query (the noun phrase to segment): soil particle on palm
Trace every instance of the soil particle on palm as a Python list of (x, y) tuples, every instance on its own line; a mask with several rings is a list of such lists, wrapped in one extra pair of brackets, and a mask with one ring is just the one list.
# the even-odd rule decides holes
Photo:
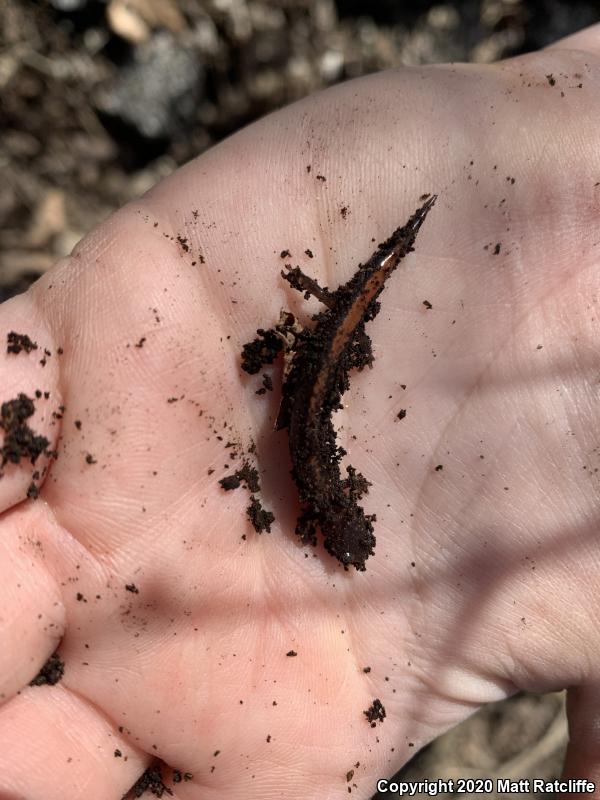
[(189, 772), (182, 773), (180, 770), (174, 770), (172, 780), (173, 778), (173, 783), (180, 783), (183, 781), (187, 782), (193, 779), (193, 774)]
[(66, 408), (63, 404), (59, 406), (59, 411), (53, 411), (51, 415), (53, 420), (61, 420), (63, 417), (65, 410), (66, 412)]
[(190, 250), (189, 242), (187, 238), (184, 237), (180, 234), (178, 234), (176, 238), (177, 241), (181, 247), (184, 252), (188, 253)]
[(42, 358), (39, 362), (42, 367), (45, 367), (47, 363), (47, 359), (52, 356), (52, 354), (50, 350), (44, 349), (44, 354)]
[(243, 484), (251, 492), (250, 503), (246, 510), (247, 516), (257, 533), (262, 533), (263, 531), (271, 532), (271, 525), (275, 519), (273, 513), (263, 508), (261, 501), (256, 495), (260, 492), (260, 481), (258, 472), (255, 467), (251, 466), (249, 462), (245, 461), (240, 469), (236, 470), (233, 474), (226, 476), (219, 480), (219, 484), (226, 491), (237, 489)]
[(253, 494), (250, 499), (250, 504), (246, 510), (248, 518), (251, 522), (256, 532), (261, 533), (264, 531), (271, 533), (271, 525), (275, 519), (273, 513), (263, 508), (260, 500)]
[(60, 681), (64, 673), (65, 664), (60, 658), (56, 651), (46, 662), (36, 676), (32, 680), (29, 685), (31, 686), (54, 685)]
[(376, 728), (376, 722), (379, 721), (383, 722), (386, 716), (386, 712), (384, 707), (380, 700), (376, 698), (368, 709), (363, 712), (372, 728)]
[(241, 368), (249, 374), (254, 374), (258, 373), (263, 365), (273, 363), (283, 347), (283, 341), (273, 329), (267, 330), (260, 328), (256, 330), (259, 337), (252, 341), (247, 343), (243, 346)]
[(125, 587), (126, 591), (131, 592), (129, 593), (139, 594), (139, 590), (135, 584), (133, 583), (129, 583), (131, 584), (126, 584)]
[(260, 395), (264, 395), (268, 391), (273, 391), (273, 382), (270, 376), (264, 373), (262, 377), (263, 379), (263, 383), (262, 387), (256, 390), (255, 394)]
[(163, 782), (160, 764), (154, 764), (146, 769), (145, 771), (127, 793), (123, 796), (122, 800), (128, 800), (131, 798), (140, 798), (146, 791), (159, 798), (166, 794), (172, 797), (173, 791)]
[[(7, 462), (18, 464), (23, 457), (28, 457), (33, 466), (40, 454), (56, 455), (54, 451), (46, 451), (50, 442), (46, 437), (35, 434), (25, 421), (35, 413), (34, 401), (22, 392), (17, 398), (3, 403), (0, 408), (0, 427), (5, 431), (4, 442), (1, 449), (2, 457), (1, 470)], [(0, 470), (0, 477), (4, 474)]]
[(24, 350), (27, 354), (38, 347), (37, 343), (33, 342), (27, 334), (20, 334), (12, 331), (7, 334), (7, 353), (18, 354)]
[(243, 466), (234, 473), (219, 480), (219, 484), (227, 491), (239, 488), (243, 482), (251, 493), (256, 493), (260, 491), (260, 483), (258, 471), (247, 462), (244, 462)]

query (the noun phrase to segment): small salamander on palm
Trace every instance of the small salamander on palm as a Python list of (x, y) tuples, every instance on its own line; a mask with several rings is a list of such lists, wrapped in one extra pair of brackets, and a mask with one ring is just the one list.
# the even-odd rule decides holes
[(324, 536), (324, 546), (347, 570), (348, 564), (363, 572), (367, 558), (373, 554), (376, 540), (372, 530), (376, 515), (367, 515), (357, 501), (368, 491), (369, 482), (352, 467), (348, 465), (346, 478), (341, 477), (339, 463), (346, 452), (337, 445), (332, 413), (341, 407), (341, 396), (349, 387), (348, 371), (372, 365), (374, 359), (365, 324), (376, 316), (380, 309), (379, 297), (387, 279), (406, 255), (411, 252), (418, 232), (438, 196), (432, 194), (423, 205), (376, 250), (366, 264), (360, 265), (352, 278), (333, 292), (321, 287), (297, 267), (281, 273), (293, 288), (304, 292), (306, 298), (313, 294), (327, 309), (313, 316), (313, 329), (301, 329), (291, 312), (282, 312), (278, 325), (268, 331), (258, 329), (259, 338), (245, 345), (242, 352), (242, 368), (252, 374), (258, 372), (263, 364), (272, 363), (282, 348), (286, 353), (281, 405), (276, 424), (277, 429), (287, 428), (293, 476), (303, 509), (295, 530), (304, 543), (316, 545), (318, 529)]

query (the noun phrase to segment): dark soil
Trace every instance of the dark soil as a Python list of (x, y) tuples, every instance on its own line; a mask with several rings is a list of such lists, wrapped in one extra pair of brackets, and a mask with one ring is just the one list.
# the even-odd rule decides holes
[[(2, 455), (1, 470), (8, 463), (18, 464), (22, 458), (29, 458), (31, 465), (35, 464), (39, 456), (44, 452), (48, 454), (47, 448), (50, 443), (46, 437), (36, 434), (25, 421), (36, 412), (33, 400), (21, 392), (17, 398), (3, 402), (0, 408), (0, 427), (4, 432), (4, 440), (1, 450)], [(4, 474), (0, 471), (0, 477)]]
[(128, 792), (124, 795), (123, 800), (130, 800), (130, 798), (139, 798), (146, 792), (161, 799), (164, 795), (173, 796), (173, 792), (163, 781), (161, 768), (161, 764), (156, 764), (147, 768), (145, 771)]
[(250, 499), (250, 504), (247, 508), (247, 516), (254, 528), (256, 532), (261, 533), (265, 531), (270, 534), (271, 530), (271, 525), (275, 519), (274, 514), (264, 508), (259, 498), (254, 495), (252, 495)]
[(23, 350), (28, 353), (37, 348), (37, 343), (33, 342), (27, 334), (19, 334), (13, 331), (10, 331), (7, 336), (7, 353), (19, 354)]
[(31, 686), (54, 685), (60, 681), (64, 673), (65, 664), (60, 658), (58, 653), (54, 653), (46, 662), (40, 671), (30, 683)]
[(386, 716), (385, 708), (379, 699), (375, 699), (369, 708), (363, 712), (372, 728), (376, 727), (377, 721), (383, 722)]

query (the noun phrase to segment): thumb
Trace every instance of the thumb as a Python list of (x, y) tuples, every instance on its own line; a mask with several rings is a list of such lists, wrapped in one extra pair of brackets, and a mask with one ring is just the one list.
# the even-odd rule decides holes
[[(583, 779), (593, 782), (600, 791), (600, 685), (595, 684), (572, 688), (567, 692), (567, 713), (569, 728), (569, 740), (563, 773), (563, 779)], [(581, 796), (581, 792), (577, 791), (577, 795)]]

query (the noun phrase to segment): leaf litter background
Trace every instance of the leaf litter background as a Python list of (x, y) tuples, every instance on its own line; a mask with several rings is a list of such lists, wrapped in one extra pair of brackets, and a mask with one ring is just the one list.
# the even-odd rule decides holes
[[(544, 46), (600, 19), (600, 10), (593, 0), (469, 0), (445, 3), (387, 0), (160, 0), (0, 0), (0, 301), (20, 292), (61, 257), (91, 228), (125, 202), (141, 194), (180, 165), (254, 119), (328, 85), (397, 65), (460, 61), (489, 62)], [(567, 737), (563, 694), (545, 696), (521, 695), (487, 707), (419, 752), (397, 777), (407, 779), (474, 777), (559, 778)]]

